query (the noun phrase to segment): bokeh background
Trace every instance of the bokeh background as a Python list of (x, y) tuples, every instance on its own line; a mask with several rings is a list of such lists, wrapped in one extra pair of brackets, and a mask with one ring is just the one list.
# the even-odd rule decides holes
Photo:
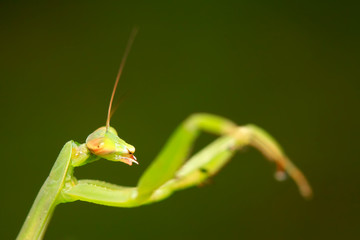
[[(136, 155), (141, 165), (130, 167), (124, 164), (101, 161), (77, 169), (75, 175), (79, 178), (99, 179), (123, 185), (134, 185), (160, 149), (170, 134), (181, 121), (193, 112), (210, 112), (230, 118), (240, 124), (254, 123), (264, 128), (277, 138), (293, 161), (306, 173), (315, 191), (315, 198), (310, 201), (302, 200), (292, 180), (279, 183), (273, 179), (274, 167), (252, 148), (241, 152), (214, 178), (212, 184), (179, 192), (163, 202), (133, 209), (114, 208), (80, 202), (61, 205), (57, 208), (44, 239), (356, 239), (360, 238), (359, 139), (359, 55), (359, 3), (346, 1), (214, 1), (45, 1), (0, 1), (1, 175), (1, 224), (0, 239), (15, 239), (39, 189), (46, 178), (63, 144), (70, 139), (83, 142), (89, 133), (105, 123), (108, 102), (123, 51), (132, 27), (137, 24), (140, 30), (126, 65), (116, 100), (120, 105), (112, 120), (121, 137), (137, 147)], [(195, 147), (195, 151), (212, 140), (213, 136), (202, 135)]]

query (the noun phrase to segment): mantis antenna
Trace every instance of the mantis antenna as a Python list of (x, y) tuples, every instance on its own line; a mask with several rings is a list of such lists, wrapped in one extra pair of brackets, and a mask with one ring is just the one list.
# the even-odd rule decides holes
[(125, 63), (129, 53), (134, 40), (136, 35), (138, 31), (138, 27), (134, 27), (128, 40), (128, 42), (122, 59), (120, 65), (118, 73), (116, 79), (113, 89), (109, 105), (107, 117), (106, 126), (106, 130), (107, 132), (110, 125), (110, 120), (112, 113), (111, 114), (112, 105), (114, 97), (117, 87), (118, 83), (122, 73)]

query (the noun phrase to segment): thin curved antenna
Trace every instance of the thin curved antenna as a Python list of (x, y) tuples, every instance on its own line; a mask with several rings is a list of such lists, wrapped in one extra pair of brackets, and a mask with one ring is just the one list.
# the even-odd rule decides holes
[(126, 90), (116, 101), (116, 105), (113, 105), (111, 111), (110, 116), (110, 120), (120, 105), (125, 99), (129, 94), (128, 90), (127, 92)]
[(113, 101), (117, 86), (123, 70), (127, 57), (129, 53), (135, 37), (138, 31), (138, 27), (134, 27), (129, 38), (124, 54), (122, 59), (116, 79), (113, 89), (109, 105), (107, 118), (106, 125), (106, 130), (107, 132), (110, 125), (111, 111)]

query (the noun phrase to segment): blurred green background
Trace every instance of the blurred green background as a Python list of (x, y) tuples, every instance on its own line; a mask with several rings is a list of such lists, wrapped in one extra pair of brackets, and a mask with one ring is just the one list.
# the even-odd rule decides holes
[[(315, 196), (312, 201), (302, 200), (293, 181), (278, 183), (273, 178), (275, 167), (264, 160), (261, 154), (252, 149), (239, 153), (215, 178), (211, 185), (179, 192), (163, 202), (133, 209), (112, 208), (81, 202), (61, 205), (57, 208), (44, 239), (312, 239), (360, 239), (359, 121), (360, 86), (359, 81), (359, 3), (345, 1), (240, 1), (58, 1), (41, 3), (37, 1), (0, 1), (0, 73), (1, 113), (1, 224), (0, 239), (14, 239), (18, 232), (40, 187), (46, 178), (63, 144), (70, 139), (83, 142), (88, 134), (105, 123), (108, 102), (123, 51), (132, 27), (136, 24), (140, 29), (124, 71), (117, 97), (126, 94), (112, 120), (121, 137), (137, 147), (136, 155), (141, 165), (130, 167), (123, 164), (101, 161), (79, 168), (75, 174), (78, 178), (99, 179), (123, 185), (134, 185), (177, 125), (191, 113), (206, 112), (218, 114), (229, 118), (240, 124), (253, 123), (263, 127), (279, 140), (287, 153), (308, 177), (314, 188)], [(203, 146), (215, 137), (202, 135), (194, 150)]]

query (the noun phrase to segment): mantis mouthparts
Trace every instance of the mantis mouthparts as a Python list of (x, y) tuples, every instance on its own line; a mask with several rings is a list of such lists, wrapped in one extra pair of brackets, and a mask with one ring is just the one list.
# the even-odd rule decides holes
[(119, 156), (119, 157), (115, 159), (118, 160), (127, 164), (131, 166), (134, 163), (138, 165), (139, 163), (137, 161), (136, 157), (133, 155), (132, 155), (128, 157)]

